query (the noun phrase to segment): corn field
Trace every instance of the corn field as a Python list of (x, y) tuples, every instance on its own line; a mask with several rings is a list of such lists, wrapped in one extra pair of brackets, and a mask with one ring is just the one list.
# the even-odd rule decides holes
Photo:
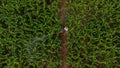
[[(60, 46), (61, 48), (59, 34), (62, 29), (61, 30), (60, 11), (60, 1), (62, 0), (0, 0), (0, 68), (59, 68), (61, 64)], [(65, 8), (66, 9), (65, 20), (65, 24), (69, 29), (67, 33), (67, 40), (69, 50), (68, 53), (67, 58), (67, 62), (69, 66), (69, 68), (120, 68), (120, 0), (67, 0), (67, 4)]]

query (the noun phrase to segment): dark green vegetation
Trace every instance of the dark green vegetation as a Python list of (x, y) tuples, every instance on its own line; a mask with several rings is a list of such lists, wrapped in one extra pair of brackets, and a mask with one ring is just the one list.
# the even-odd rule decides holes
[[(27, 68), (25, 67), (32, 68), (42, 68), (46, 66), (48, 66), (48, 68), (58, 68), (60, 64), (60, 57), (59, 48), (60, 46), (59, 33), (61, 29), (60, 25), (61, 23), (59, 20), (60, 16), (59, 15), (59, 0), (47, 2), (44, 0), (0, 0), (0, 68)], [(69, 0), (67, 6), (67, 11), (66, 24), (69, 28), (68, 37), (69, 50), (68, 61), (70, 68), (120, 68), (120, 1), (115, 0), (111, 1), (107, 0)]]

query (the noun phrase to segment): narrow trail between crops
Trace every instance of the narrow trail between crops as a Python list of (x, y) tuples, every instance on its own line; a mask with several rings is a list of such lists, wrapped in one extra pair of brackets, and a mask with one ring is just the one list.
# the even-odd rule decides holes
[[(62, 31), (60, 33), (61, 47), (60, 46), (61, 59), (61, 63), (60, 68), (69, 68), (67, 62), (68, 48), (67, 40), (67, 36), (66, 32)], [(65, 28), (65, 24), (66, 20), (65, 22), (66, 14), (66, 6), (67, 0), (61, 0), (60, 5), (60, 17), (61, 25), (62, 29)]]

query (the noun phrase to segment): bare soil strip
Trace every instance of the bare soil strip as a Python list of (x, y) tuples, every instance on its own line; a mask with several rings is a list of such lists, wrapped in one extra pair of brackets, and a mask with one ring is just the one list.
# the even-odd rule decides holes
[[(67, 59), (68, 51), (69, 47), (68, 49), (67, 38), (67, 34), (63, 31), (61, 31), (60, 34), (61, 45), (60, 49), (61, 55), (61, 64), (60, 68), (68, 68)], [(62, 29), (65, 27), (65, 23), (66, 13), (66, 7), (65, 9), (67, 1), (68, 0), (61, 0), (60, 5), (60, 17)]]

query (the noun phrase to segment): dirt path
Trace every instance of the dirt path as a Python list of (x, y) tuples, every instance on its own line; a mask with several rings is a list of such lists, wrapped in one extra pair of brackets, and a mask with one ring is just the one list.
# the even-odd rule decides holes
[[(68, 68), (67, 60), (68, 50), (67, 37), (67, 33), (63, 31), (60, 32), (61, 48), (60, 47), (61, 55), (61, 64), (60, 68)], [(66, 7), (65, 9), (67, 1), (68, 0), (61, 0), (60, 5), (60, 17), (62, 29), (65, 27), (65, 23), (66, 13)]]

